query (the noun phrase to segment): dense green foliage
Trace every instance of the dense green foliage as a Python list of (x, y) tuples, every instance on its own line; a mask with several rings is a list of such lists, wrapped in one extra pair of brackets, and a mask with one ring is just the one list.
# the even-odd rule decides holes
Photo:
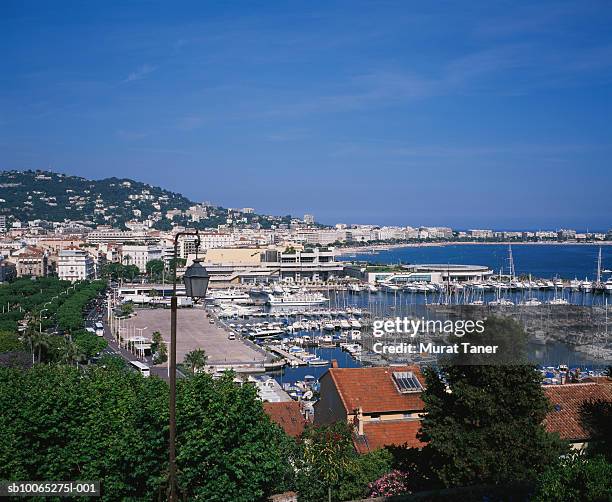
[[(429, 444), (416, 456), (416, 467), (422, 471), (421, 482), (449, 486), (463, 486), (477, 484), (498, 484), (533, 481), (544, 468), (567, 450), (557, 436), (546, 432), (542, 424), (550, 406), (541, 386), (541, 376), (535, 367), (525, 364), (514, 364), (507, 366), (468, 364), (451, 364), (455, 362), (474, 362), (468, 357), (460, 357), (443, 365), (439, 373), (432, 370), (426, 371), (426, 389), (423, 394), (426, 414), (423, 419), (420, 438)], [(518, 358), (524, 338), (524, 332), (518, 324), (509, 319), (489, 318), (485, 325), (485, 332), (479, 339), (501, 344), (503, 351), (506, 344)], [(479, 338), (472, 338), (471, 342), (476, 343)]]
[[(114, 369), (112, 364), (105, 369), (100, 366), (79, 370), (75, 367), (38, 365), (28, 371), (0, 369), (0, 479), (17, 480), (31, 479), (44, 480), (77, 479), (102, 480), (102, 500), (165, 500), (167, 470), (168, 388), (165, 382), (155, 377), (145, 378), (136, 373)], [(178, 381), (177, 408), (178, 432), (177, 454), (181, 494), (188, 500), (252, 501), (262, 499), (274, 491), (279, 480), (287, 478), (286, 450), (292, 444), (279, 427), (271, 423), (251, 386), (235, 386), (232, 375), (214, 381), (208, 374)]]
[(63, 330), (70, 332), (84, 327), (84, 309), (93, 299), (105, 289), (106, 285), (103, 281), (94, 281), (90, 283), (86, 282), (76, 284), (74, 293), (59, 307), (57, 314), (58, 327)]
[(24, 351), (24, 344), (15, 333), (8, 331), (0, 331), (0, 353), (7, 352), (20, 351)]
[(300, 501), (310, 502), (325, 500), (341, 501), (362, 498), (368, 495), (369, 484), (391, 469), (391, 454), (385, 449), (362, 455), (359, 455), (354, 448), (352, 440), (352, 428), (344, 422), (338, 422), (332, 425), (319, 427), (311, 426), (306, 428), (289, 460), (296, 467), (293, 479), (289, 482), (288, 487), (298, 492)]
[(91, 358), (100, 352), (108, 346), (108, 342), (103, 338), (84, 330), (80, 330), (72, 334), (72, 340), (82, 352), (87, 359)]
[(113, 280), (117, 280), (121, 279), (128, 280), (133, 280), (140, 275), (140, 271), (137, 266), (133, 265), (126, 264), (122, 264), (117, 262), (111, 262), (105, 264), (102, 268), (101, 273), (102, 277)]
[(596, 457), (592, 458), (578, 455), (573, 455), (557, 462), (547, 468), (538, 481), (536, 492), (533, 498), (533, 502), (547, 502), (553, 500), (562, 500), (566, 502), (581, 502), (585, 501), (594, 502), (600, 501), (605, 502), (612, 499), (612, 464), (603, 457)]

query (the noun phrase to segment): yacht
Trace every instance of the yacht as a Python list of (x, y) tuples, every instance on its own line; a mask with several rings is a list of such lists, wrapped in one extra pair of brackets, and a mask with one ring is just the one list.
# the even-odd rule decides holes
[(588, 292), (592, 291), (592, 283), (585, 278), (585, 279), (581, 284), (581, 288), (584, 292)]
[(577, 291), (580, 289), (581, 283), (576, 277), (575, 279), (570, 281), (569, 286), (572, 291)]
[(378, 289), (375, 285), (371, 284), (368, 284), (367, 288), (369, 293), (375, 294), (378, 293)]
[(249, 294), (245, 292), (234, 289), (227, 289), (225, 290), (209, 290), (206, 298), (213, 301), (215, 304), (228, 303), (247, 303), (251, 301)]
[(268, 295), (268, 304), (271, 306), (299, 306), (320, 305), (328, 302), (328, 298), (317, 292), (313, 293), (297, 292), (299, 293), (284, 293), (281, 295)]

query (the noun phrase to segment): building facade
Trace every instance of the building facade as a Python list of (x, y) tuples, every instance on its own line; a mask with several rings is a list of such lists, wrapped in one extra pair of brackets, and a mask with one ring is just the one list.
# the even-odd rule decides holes
[(80, 249), (66, 249), (59, 252), (58, 258), (57, 269), (58, 275), (60, 279), (74, 282), (80, 280), (86, 280), (95, 278), (95, 271), (94, 262), (90, 255), (85, 251)]

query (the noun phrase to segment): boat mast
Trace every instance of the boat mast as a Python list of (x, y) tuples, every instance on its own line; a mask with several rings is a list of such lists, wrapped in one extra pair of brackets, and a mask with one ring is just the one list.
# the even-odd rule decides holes
[(599, 286), (601, 282), (601, 272), (602, 252), (602, 247), (600, 246), (599, 248), (597, 266), (597, 270), (596, 285)]
[(511, 280), (515, 280), (515, 270), (513, 258), (512, 249), (511, 245), (509, 244), (508, 252), (509, 254), (509, 270), (511, 278)]

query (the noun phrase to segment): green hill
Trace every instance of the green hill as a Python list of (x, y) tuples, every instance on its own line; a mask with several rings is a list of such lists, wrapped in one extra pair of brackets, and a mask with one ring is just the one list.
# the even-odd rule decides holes
[(0, 175), (0, 214), (6, 215), (10, 221), (23, 221), (41, 220), (52, 222), (78, 221), (91, 226), (104, 224), (122, 228), (127, 221), (138, 221), (153, 220), (155, 228), (166, 229), (173, 224), (189, 224), (203, 228), (226, 224), (233, 226), (245, 226), (257, 223), (266, 228), (273, 224), (289, 222), (290, 217), (276, 217), (242, 213), (217, 206), (207, 206), (199, 222), (195, 222), (186, 214), (176, 214), (173, 219), (167, 218), (167, 212), (173, 210), (184, 211), (197, 204), (180, 194), (127, 178), (110, 178), (95, 180), (46, 171), (2, 171)]

